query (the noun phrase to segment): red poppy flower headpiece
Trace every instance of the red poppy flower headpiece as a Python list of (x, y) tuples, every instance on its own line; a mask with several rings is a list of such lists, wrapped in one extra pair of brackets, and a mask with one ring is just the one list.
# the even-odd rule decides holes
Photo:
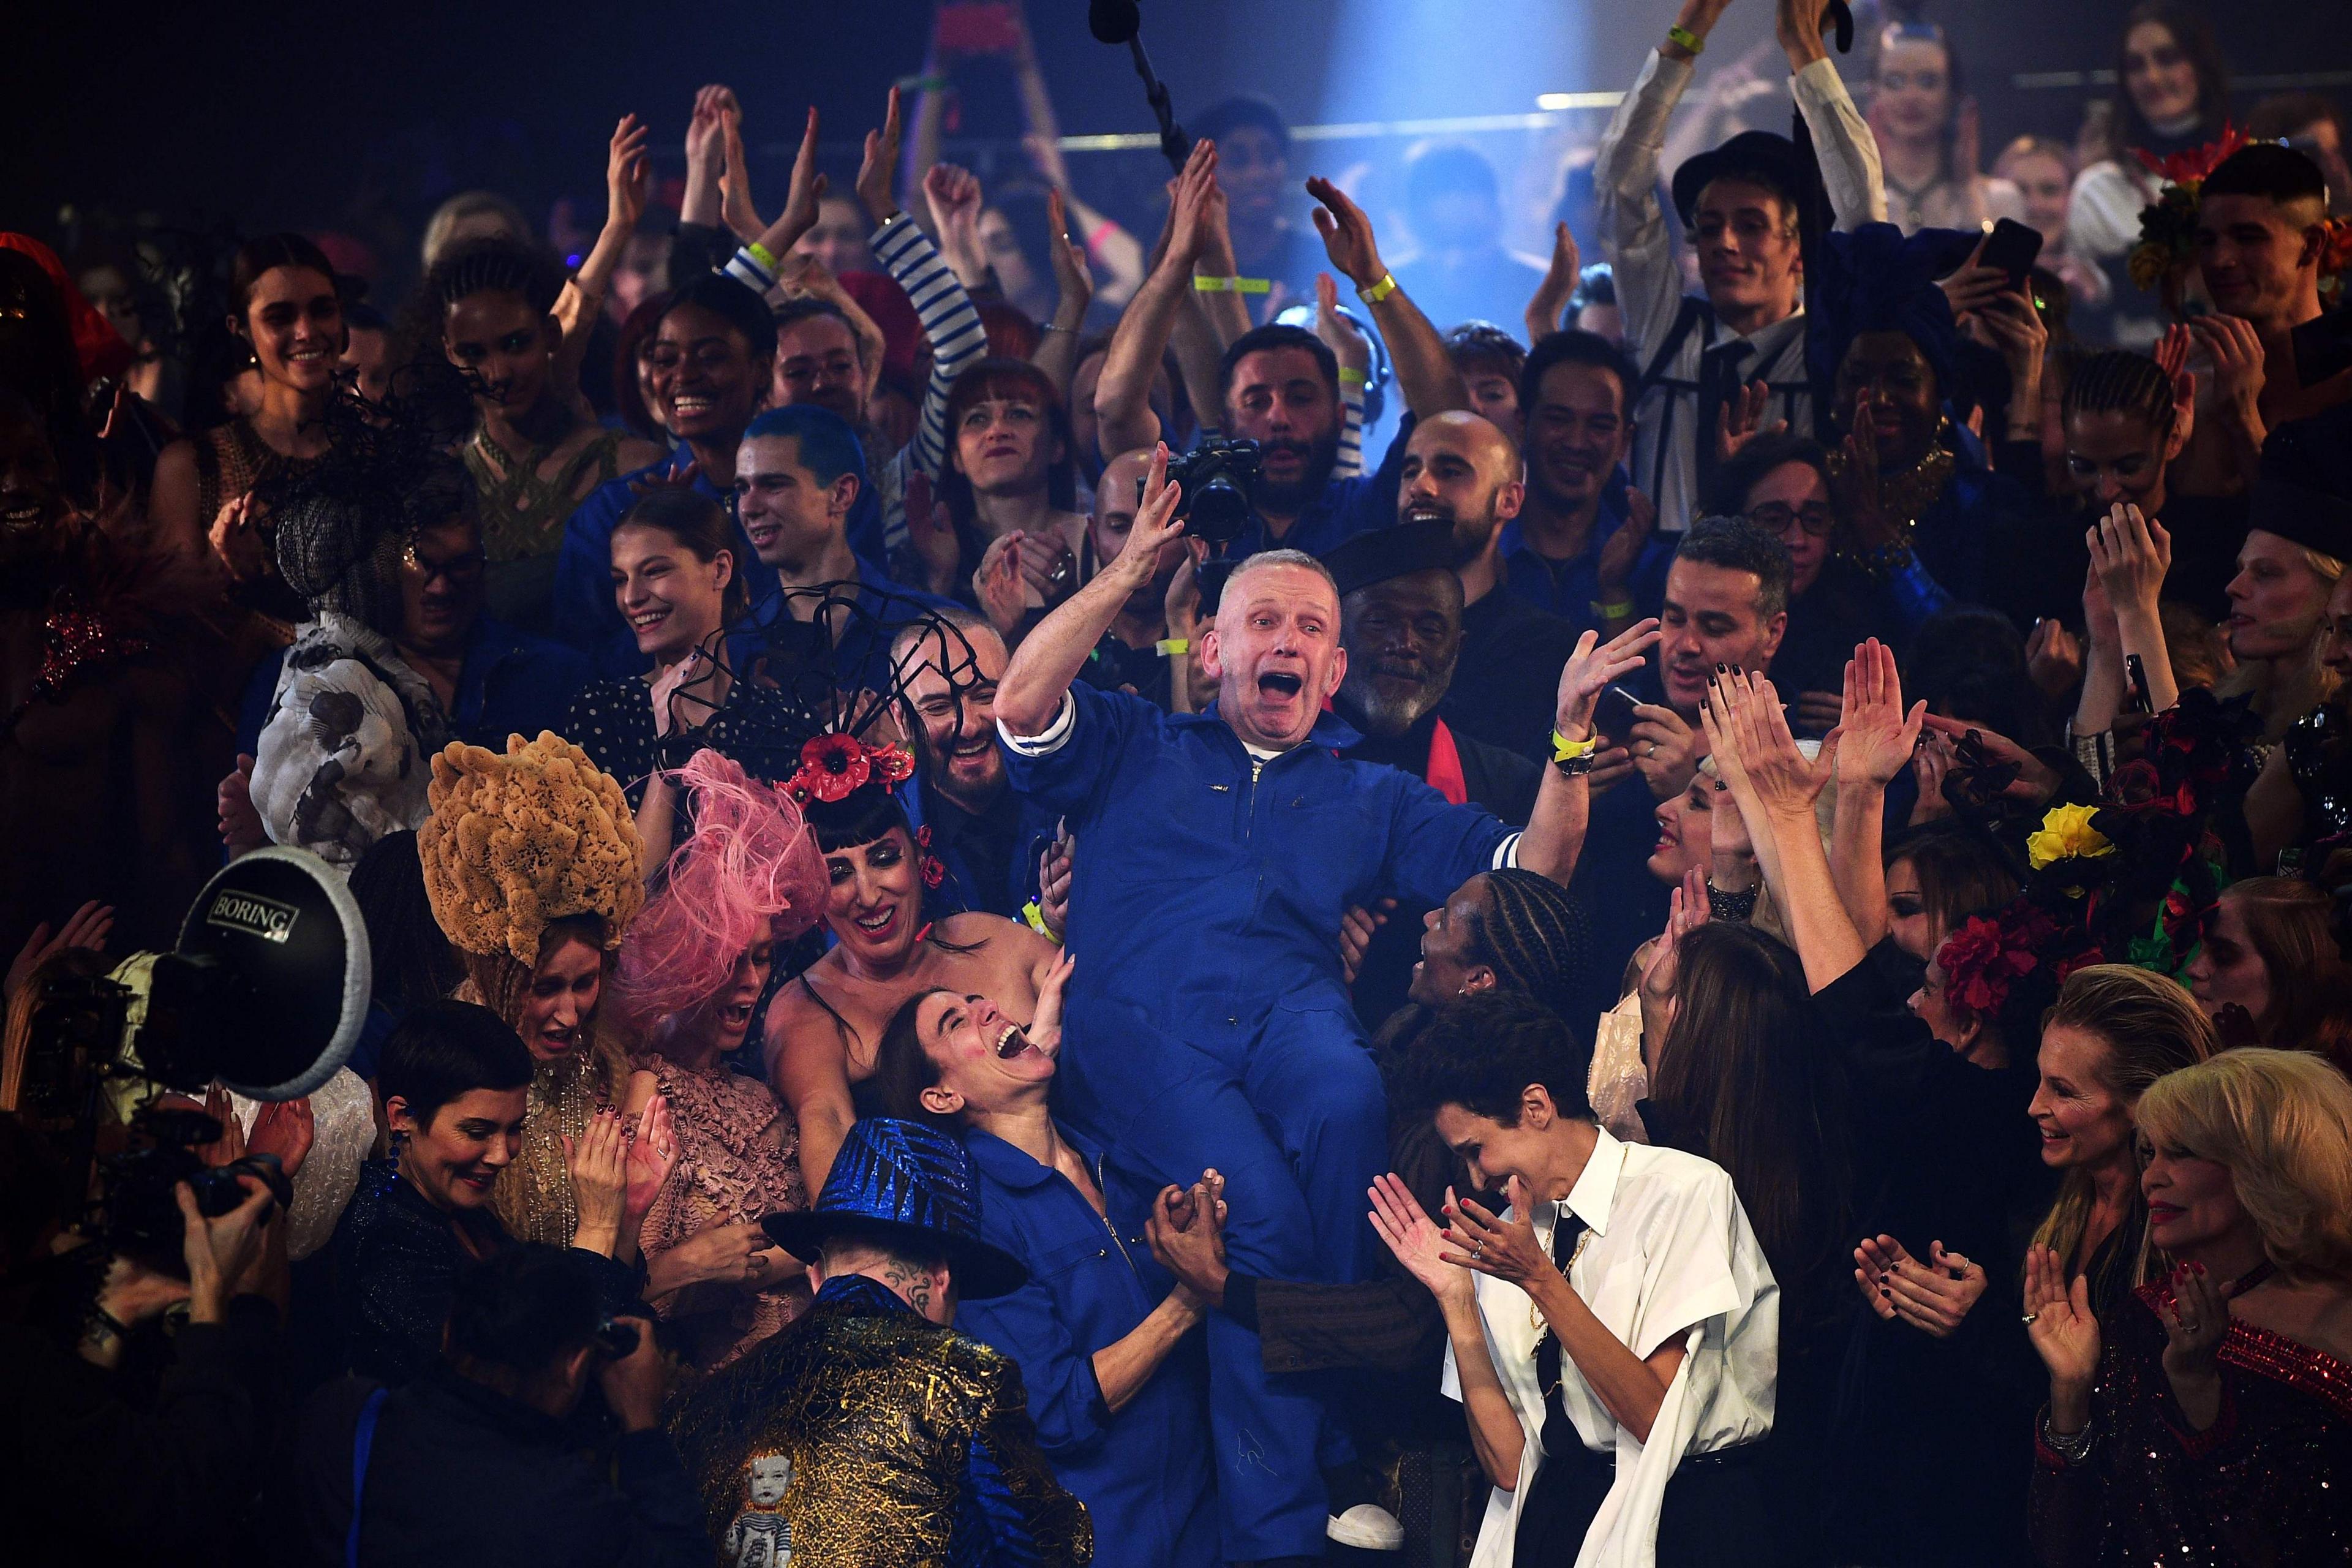
[(912, 776), (915, 762), (905, 750), (893, 744), (871, 745), (853, 734), (835, 731), (814, 736), (802, 746), (800, 765), (787, 782), (787, 791), (796, 802), (839, 803), (871, 782), (879, 781), (887, 787)]

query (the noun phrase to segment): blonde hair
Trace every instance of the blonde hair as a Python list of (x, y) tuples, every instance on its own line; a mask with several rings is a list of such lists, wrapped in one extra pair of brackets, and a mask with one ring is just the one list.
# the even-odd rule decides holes
[(2152, 1142), (2227, 1167), (2240, 1205), (2259, 1232), (2267, 1258), (2289, 1279), (2352, 1281), (2352, 1085), (2329, 1063), (2307, 1052), (2244, 1047), (2163, 1077), (2145, 1092), (2135, 1114), (2139, 1131)]
[[(2160, 1078), (2211, 1058), (2220, 1047), (2214, 1027), (2182, 984), (2129, 964), (2102, 963), (2077, 970), (2063, 982), (2056, 1003), (2043, 1017), (2043, 1030), (2062, 1026), (2096, 1036), (2108, 1049), (2096, 1070), (2100, 1083), (2121, 1098), (2136, 1115), (2139, 1098)], [(2033, 1235), (2033, 1245), (2053, 1248), (2072, 1270), (2081, 1270), (2090, 1260), (2074, 1258), (2087, 1231), (2096, 1195), (2090, 1171), (2077, 1166), (2065, 1172), (2054, 1204)], [(2144, 1278), (2147, 1261), (2143, 1230), (2139, 1272)]]
[(2212, 686), (2217, 696), (2252, 695), (2254, 711), (2263, 719), (2263, 740), (2273, 742), (2282, 740), (2293, 722), (2334, 695), (2340, 679), (2323, 661), (2328, 639), (2325, 605), (2346, 571), (2346, 561), (2304, 546), (2295, 547), (2302, 563), (2324, 583), (2322, 613), (2317, 616), (2302, 654), (2269, 664), (2242, 663)]

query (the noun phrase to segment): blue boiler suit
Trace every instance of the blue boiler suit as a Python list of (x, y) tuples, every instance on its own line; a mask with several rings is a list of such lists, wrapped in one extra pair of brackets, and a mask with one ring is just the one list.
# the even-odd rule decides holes
[[(1438, 905), (1469, 875), (1514, 862), (1517, 835), (1486, 812), (1454, 805), (1402, 770), (1334, 756), (1360, 737), (1327, 712), (1305, 744), (1260, 763), (1215, 712), (1171, 716), (1141, 699), (1079, 684), (1044, 735), (1018, 741), (1000, 731), (1013, 788), (1067, 820), (1080, 846), (1066, 937), (1078, 963), (1066, 1002), (1059, 1103), (1067, 1120), (1121, 1164), (1155, 1183), (1192, 1184), (1210, 1166), (1227, 1178), (1226, 1250), (1235, 1268), (1263, 1278), (1346, 1282), (1370, 1277), (1367, 1188), (1389, 1161), (1386, 1097), (1344, 982), (1338, 938), (1345, 910), (1388, 895)], [(1265, 1373), (1256, 1337), (1218, 1312), (1208, 1321), (1219, 1502), (1229, 1558), (1321, 1554), (1325, 1497), (1315, 1458), (1323, 1412), (1310, 1388)]]
[(1199, 1341), (1188, 1338), (1116, 1414), (1108, 1405), (1091, 1358), (1139, 1326), (1175, 1282), (1151, 1258), (1144, 1231), (1157, 1186), (1125, 1173), (1066, 1127), (1061, 1134), (1092, 1169), (1109, 1214), (1101, 1216), (1066, 1178), (1006, 1142), (977, 1130), (964, 1134), (978, 1182), (981, 1236), (1029, 1265), (1031, 1281), (1012, 1295), (959, 1305), (957, 1329), (1006, 1353), (1019, 1365), (1039, 1441), (1064, 1485), (1087, 1505), (1094, 1523), (1096, 1568), (1212, 1568), (1221, 1561), (1210, 1476), (1208, 1427), (1203, 1416)]

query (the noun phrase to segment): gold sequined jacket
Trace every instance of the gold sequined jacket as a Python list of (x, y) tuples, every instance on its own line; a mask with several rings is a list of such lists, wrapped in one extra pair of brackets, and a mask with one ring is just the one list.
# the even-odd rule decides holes
[(967, 1568), (1003, 1563), (1086, 1564), (1092, 1559), (1092, 1526), (1084, 1505), (1062, 1488), (1039, 1446), (1017, 1365), (997, 1351), (919, 1317), (878, 1282), (851, 1275), (828, 1280), (804, 1316), (708, 1379), (677, 1410), (671, 1428), (705, 1500), (713, 1542), (780, 1535), (795, 1568), (874, 1568), (939, 1564)]

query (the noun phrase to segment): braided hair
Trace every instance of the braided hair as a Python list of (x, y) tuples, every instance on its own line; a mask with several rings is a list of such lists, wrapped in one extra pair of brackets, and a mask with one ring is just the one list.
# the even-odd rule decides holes
[(523, 298), (536, 312), (551, 312), (565, 280), (563, 270), (552, 256), (541, 247), (503, 235), (468, 240), (446, 251), (425, 278), (421, 291), (436, 313), (477, 294), (490, 291), (511, 292)]
[(1576, 1004), (1586, 987), (1591, 945), (1589, 920), (1583, 907), (1564, 888), (1536, 873), (1515, 868), (1484, 873), (1491, 909), (1479, 912), (1469, 927), (1473, 959), (1494, 971), (1503, 989), (1525, 994), (1570, 1019), (1586, 1016)]
[(2156, 435), (2169, 436), (2175, 418), (2174, 388), (2159, 363), (2147, 355), (2126, 350), (2108, 350), (2089, 354), (2076, 361), (2063, 397), (2063, 412), (2068, 418), (2079, 414), (2119, 412), (2143, 418)]

